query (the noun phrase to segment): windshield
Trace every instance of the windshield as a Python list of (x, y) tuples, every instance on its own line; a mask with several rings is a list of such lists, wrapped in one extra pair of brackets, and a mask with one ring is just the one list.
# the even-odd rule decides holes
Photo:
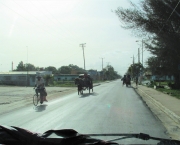
[[(180, 63), (179, 58), (180, 54), (179, 43), (180, 5), (178, 0), (171, 1), (153, 0), (68, 0), (0, 0), (0, 16), (1, 20), (0, 31), (1, 48), (0, 61), (0, 125), (4, 125), (20, 127), (35, 132), (42, 133), (51, 129), (73, 129), (82, 134), (143, 133), (155, 137), (180, 140), (180, 99), (180, 76), (179, 72), (180, 68)], [(158, 142), (153, 140), (145, 141), (134, 138), (129, 138), (114, 142), (128, 144), (155, 144)], [(104, 140), (110, 140), (117, 137), (97, 136)]]

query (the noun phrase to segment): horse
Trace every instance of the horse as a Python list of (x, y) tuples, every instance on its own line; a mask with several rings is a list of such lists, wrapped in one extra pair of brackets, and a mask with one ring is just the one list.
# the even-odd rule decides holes
[(91, 88), (93, 92), (93, 90), (92, 79), (88, 78), (75, 78), (75, 85), (77, 85), (78, 89), (78, 96), (80, 92), (82, 94), (83, 94), (83, 90), (84, 90), (88, 89), (90, 94), (90, 90)]

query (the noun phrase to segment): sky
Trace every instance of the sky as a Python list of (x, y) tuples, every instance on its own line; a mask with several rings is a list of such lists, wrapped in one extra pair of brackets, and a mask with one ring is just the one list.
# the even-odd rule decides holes
[[(118, 74), (124, 75), (130, 65), (133, 61), (133, 56), (134, 54), (136, 63), (138, 60), (137, 56), (138, 52), (138, 48), (142, 48), (141, 43), (142, 38), (138, 38), (133, 35), (132, 34), (131, 30), (126, 30), (121, 27), (122, 25), (117, 16), (114, 12), (118, 7), (129, 8), (130, 5), (128, 0), (0, 0), (0, 23), (1, 21), (0, 30), (0, 72), (7, 72), (12, 70), (12, 62), (15, 70), (20, 61), (24, 63), (30, 63), (37, 67), (44, 67), (53, 66), (57, 68), (71, 64), (84, 68), (83, 51), (80, 44), (86, 43), (84, 48), (85, 58), (85, 64), (86, 70), (90, 69), (94, 69), (99, 71), (102, 70), (102, 59), (103, 61), (103, 67), (106, 67), (108, 64), (114, 67)], [(144, 51), (143, 56), (143, 63), (151, 56), (148, 51)], [(137, 3), (141, 0), (132, 0), (133, 3)]]

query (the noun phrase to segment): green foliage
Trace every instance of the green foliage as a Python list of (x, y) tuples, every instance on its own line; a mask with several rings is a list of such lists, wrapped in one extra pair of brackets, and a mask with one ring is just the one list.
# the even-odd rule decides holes
[(29, 63), (25, 64), (22, 62), (24, 61), (20, 61), (16, 69), (14, 70), (17, 71), (36, 71), (40, 69), (34, 66), (34, 65)]
[(58, 69), (58, 73), (61, 74), (71, 74), (71, 68), (68, 66), (62, 66)]
[(79, 66), (71, 64), (69, 64), (69, 66), (72, 72), (72, 70), (74, 70), (78, 73), (76, 74), (82, 74), (86, 71), (84, 69), (79, 67)]
[(26, 68), (24, 64), (23, 65), (23, 61), (20, 61), (20, 62), (17, 67), (16, 71), (26, 71)]
[(51, 66), (47, 67), (43, 70), (48, 71), (52, 71), (52, 74), (57, 74), (58, 72), (56, 68), (57, 67)]
[(46, 83), (45, 85), (48, 86), (49, 85), (49, 81), (54, 78), (50, 75), (46, 75), (45, 74), (44, 79)]
[(114, 69), (111, 65), (109, 65), (106, 67), (107, 68), (103, 70), (105, 77), (107, 80), (112, 80), (120, 78), (120, 76)]
[(75, 86), (74, 81), (54, 81), (52, 85), (50, 86), (63, 87), (76, 87), (76, 84)]
[[(17, 67), (16, 71), (52, 71), (52, 74), (71, 74), (72, 70), (73, 71), (78, 74), (82, 74), (86, 71), (85, 70), (81, 68), (76, 65), (71, 64), (68, 66), (61, 66), (60, 68), (56, 69), (55, 67), (51, 66), (43, 68), (41, 67), (36, 67), (33, 65), (29, 63), (28, 65), (24, 65), (22, 61), (21, 61)], [(101, 74), (101, 75), (104, 74), (104, 79), (108, 80), (112, 80), (117, 79), (121, 77), (114, 69), (111, 65), (108, 65), (103, 71)], [(45, 80), (47, 84), (45, 85), (49, 85), (49, 83), (53, 84), (53, 83), (52, 79), (53, 80), (52, 76), (47, 75), (47, 76), (44, 77)]]
[[(122, 27), (127, 29), (131, 29), (136, 36), (140, 36), (144, 39), (151, 40), (143, 44), (156, 58), (150, 58), (148, 61), (148, 67), (155, 73), (162, 75), (173, 75), (175, 79), (175, 85), (180, 89), (180, 76), (179, 72), (178, 67), (180, 63), (180, 48), (179, 50), (180, 42), (180, 37), (179, 28), (180, 20), (179, 16), (180, 12), (180, 5), (176, 6), (178, 4), (179, 0), (145, 0), (140, 2), (138, 6), (132, 3), (132, 8), (126, 9), (119, 7), (115, 12), (120, 20), (124, 22)], [(175, 11), (172, 10), (176, 7)]]
[(158, 88), (157, 90), (172, 96), (178, 98), (176, 99), (180, 99), (180, 90), (174, 89), (170, 89)]
[(36, 69), (34, 65), (29, 63), (26, 65), (26, 69), (29, 71), (35, 71)]
[(144, 69), (141, 63), (134, 63), (134, 65), (132, 64), (130, 65), (127, 71), (128, 74), (133, 75), (133, 79), (134, 78), (139, 75), (140, 71), (143, 69)]

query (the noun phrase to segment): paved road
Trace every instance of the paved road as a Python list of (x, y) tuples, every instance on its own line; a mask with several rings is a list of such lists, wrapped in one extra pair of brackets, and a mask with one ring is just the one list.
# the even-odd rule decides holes
[[(76, 130), (81, 133), (139, 133), (141, 132), (149, 134), (152, 136), (167, 138), (165, 132), (165, 128), (161, 124), (161, 123), (152, 113), (143, 102), (140, 97), (136, 94), (132, 88), (128, 88), (122, 85), (121, 81), (117, 80), (112, 82), (101, 85), (94, 88), (94, 93), (89, 95), (87, 90), (84, 95), (80, 96), (77, 95), (77, 92), (60, 98), (49, 102), (43, 105), (36, 107), (31, 106), (29, 107), (23, 108), (1, 115), (0, 116), (0, 124), (3, 124), (17, 126), (33, 131), (39, 132), (43, 132), (49, 129), (57, 129), (72, 128)], [(150, 141), (146, 142), (140, 140), (134, 139), (126, 139), (118, 143), (126, 142), (124, 143), (155, 143), (154, 141)], [(103, 139), (109, 139), (108, 137)]]

